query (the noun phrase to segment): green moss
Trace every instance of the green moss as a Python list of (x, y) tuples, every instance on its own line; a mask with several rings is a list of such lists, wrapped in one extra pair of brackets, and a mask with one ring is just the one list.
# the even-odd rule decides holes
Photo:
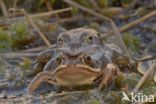
[(31, 33), (32, 32), (28, 32), (31, 30), (28, 29), (28, 25), (26, 23), (18, 22), (16, 23), (11, 25), (8, 31), (10, 32), (12, 40), (12, 48), (16, 49), (20, 49), (25, 47), (25, 46), (30, 44), (31, 43), (32, 43), (35, 38), (34, 37)]
[(97, 99), (91, 99), (87, 101), (86, 104), (100, 104), (100, 101)]
[(123, 7), (127, 7), (131, 5), (130, 4), (135, 0), (121, 0), (122, 4)]
[(12, 45), (12, 41), (11, 37), (7, 31), (0, 30), (0, 52), (2, 52), (6, 50), (10, 49), (11, 45)]
[(97, 0), (98, 3), (101, 8), (105, 8), (108, 7), (111, 1), (109, 0)]
[(145, 95), (149, 95), (153, 94), (156, 90), (156, 85), (154, 86), (148, 86), (147, 88), (143, 88), (142, 90)]
[(90, 23), (88, 27), (93, 29), (97, 30), (101, 27), (100, 26), (97, 22), (92, 22), (94, 23)]
[(4, 52), (12, 50), (16, 48), (18, 49), (27, 46), (25, 45), (29, 45), (32, 41), (33, 43), (34, 37), (34, 36), (30, 34), (29, 30), (28, 29), (27, 24), (21, 22), (17, 22), (19, 23), (11, 24), (8, 28), (10, 29), (6, 30), (0, 30), (0, 52)]
[(124, 74), (122, 73), (121, 73), (116, 77), (115, 82), (115, 86), (116, 84), (117, 88), (121, 88), (121, 87), (123, 83), (124, 78)]
[(125, 76), (124, 83), (128, 85), (130, 89), (131, 88), (134, 88), (138, 82), (140, 80), (141, 76), (135, 73), (132, 73), (127, 76), (125, 73)]
[(125, 43), (129, 50), (133, 52), (138, 52), (140, 49), (140, 40), (135, 36), (131, 34), (127, 33), (125, 33), (123, 37)]
[(91, 4), (92, 3), (87, 0), (73, 0), (83, 6), (90, 8), (94, 9), (93, 8), (93, 5)]
[(30, 36), (26, 26), (26, 24), (22, 23), (15, 23), (17, 24), (12, 24), (9, 31), (12, 33), (12, 43), (13, 47), (16, 46), (18, 46), (18, 42), (21, 41), (23, 41), (29, 38)]
[(24, 59), (20, 66), (23, 67), (21, 68), (25, 70), (30, 69), (31, 65), (31, 60), (27, 58), (24, 58)]
[(73, 16), (75, 16), (78, 12), (79, 14), (79, 9), (75, 7), (73, 7), (72, 11), (71, 11)]

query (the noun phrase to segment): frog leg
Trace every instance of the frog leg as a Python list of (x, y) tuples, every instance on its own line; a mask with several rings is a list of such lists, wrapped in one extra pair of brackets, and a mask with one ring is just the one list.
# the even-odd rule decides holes
[(117, 66), (115, 64), (111, 63), (109, 63), (109, 65), (108, 63), (106, 67), (103, 71), (102, 69), (102, 79), (98, 88), (98, 90), (100, 90), (105, 86), (106, 86), (112, 82), (115, 76), (119, 74), (119, 70)]
[(30, 73), (26, 76), (29, 77), (33, 77), (38, 74), (38, 73), (43, 71), (44, 67), (48, 61), (52, 58), (55, 52), (54, 51), (56, 50), (52, 49), (48, 49), (46, 50), (39, 54), (39, 55), (35, 61), (33, 66), (34, 66)]
[(59, 63), (53, 58), (45, 65), (44, 70), (45, 71), (49, 71), (53, 72), (59, 65)]
[(28, 90), (28, 94), (32, 95), (33, 93), (39, 86), (42, 82), (47, 82), (51, 84), (55, 84), (55, 80), (52, 73), (47, 71), (43, 71), (45, 72), (41, 72), (38, 74), (37, 75), (31, 82), (28, 87), (27, 92)]

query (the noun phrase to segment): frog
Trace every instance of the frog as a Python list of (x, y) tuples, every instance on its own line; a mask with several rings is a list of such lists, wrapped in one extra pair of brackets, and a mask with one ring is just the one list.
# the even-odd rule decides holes
[[(119, 55), (120, 56), (126, 57), (120, 48), (114, 44), (107, 44), (102, 40), (100, 35), (96, 30), (88, 28), (75, 28), (77, 29), (73, 29), (60, 33), (57, 39), (57, 42), (55, 46), (43, 52), (38, 56), (37, 65), (41, 65), (39, 73), (35, 76), (28, 86), (27, 90), (29, 95), (33, 95), (35, 91), (42, 83), (42, 82), (46, 82), (56, 86), (67, 87), (71, 87), (96, 84), (94, 83), (98, 82), (98, 90), (100, 90), (106, 86), (109, 86), (115, 78), (121, 72), (119, 68), (116, 63), (116, 58), (117, 60)], [(120, 61), (121, 63), (124, 61)]]

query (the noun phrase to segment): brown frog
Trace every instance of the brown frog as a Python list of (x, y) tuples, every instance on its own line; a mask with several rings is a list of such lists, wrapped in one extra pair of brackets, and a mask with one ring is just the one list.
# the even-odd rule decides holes
[(42, 82), (47, 82), (54, 85), (67, 87), (91, 84), (93, 84), (97, 81), (99, 81), (99, 89), (103, 88), (104, 86), (109, 85), (116, 76), (120, 72), (119, 69), (113, 60), (122, 55), (123, 54), (120, 48), (113, 44), (104, 44), (99, 35), (98, 32), (92, 29), (80, 28), (76, 28), (78, 29), (74, 29), (67, 31), (62, 32), (58, 37), (57, 43), (54, 48), (49, 49), (44, 52), (38, 57), (36, 70), (38, 70), (37, 68), (40, 68), (40, 72), (37, 75), (28, 86), (28, 93), (31, 94), (35, 91)]

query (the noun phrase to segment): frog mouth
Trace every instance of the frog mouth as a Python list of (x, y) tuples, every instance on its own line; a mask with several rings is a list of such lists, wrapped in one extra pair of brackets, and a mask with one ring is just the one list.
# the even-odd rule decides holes
[(78, 65), (62, 65), (58, 67), (54, 73), (55, 75), (55, 79), (58, 84), (58, 85), (65, 86), (73, 86), (82, 85), (91, 84), (96, 78), (100, 69), (95, 69), (90, 67), (86, 65), (80, 64), (76, 64)]

